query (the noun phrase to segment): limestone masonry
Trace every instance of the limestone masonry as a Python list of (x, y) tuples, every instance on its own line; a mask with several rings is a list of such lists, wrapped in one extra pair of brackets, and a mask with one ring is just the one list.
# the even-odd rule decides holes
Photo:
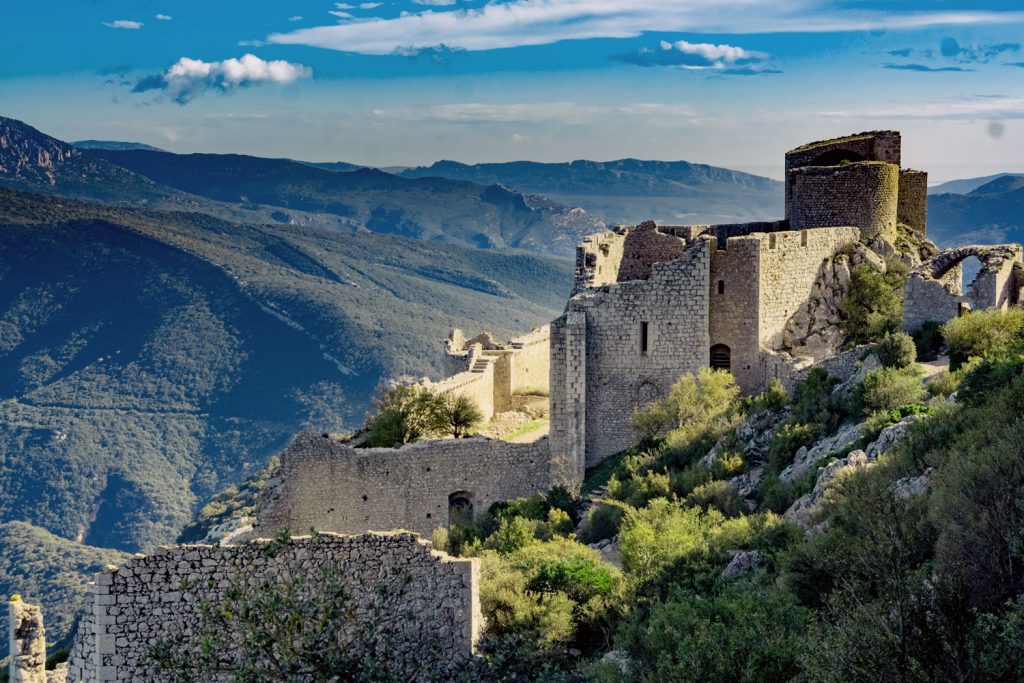
[[(337, 569), (348, 593), (353, 616), (352, 633), (362, 626), (378, 636), (389, 636), (369, 646), (356, 638), (349, 643), (350, 653), (375, 657), (395, 668), (397, 679), (415, 681), (442, 678), (464, 665), (473, 652), (482, 625), (477, 595), (478, 559), (456, 559), (433, 550), (412, 533), (351, 535), (324, 534), (314, 537), (294, 537), (276, 552), (266, 552), (267, 541), (225, 547), (194, 545), (168, 547), (97, 574), (69, 662), (68, 680), (85, 682), (142, 681), (172, 681), (174, 677), (160, 670), (149, 652), (157, 642), (196, 636), (203, 605), (215, 605), (233, 582), (254, 587), (269, 574), (290, 582), (300, 575), (313, 590), (322, 582), (328, 567)], [(230, 672), (212, 680), (232, 680)]]
[[(941, 323), (973, 309), (1019, 305), (1024, 281), (1021, 245), (961, 247), (940, 252), (926, 237), (927, 174), (900, 166), (900, 133), (880, 130), (804, 145), (786, 153), (785, 218), (779, 221), (724, 225), (663, 226), (648, 222), (591, 235), (578, 246), (573, 292), (561, 317), (503, 345), (484, 332), (471, 338), (454, 329), (444, 346), (445, 379), (424, 383), (435, 391), (469, 395), (488, 417), (549, 399), (550, 436), (530, 444), (479, 438), (422, 442), (398, 448), (363, 448), (322, 435), (300, 433), (282, 454), (280, 467), (259, 497), (253, 536), (275, 537), (280, 530), (334, 532), (292, 539), (279, 559), (301, 560), (304, 575), (315, 582), (328, 564), (342, 568), (362, 619), (385, 593), (389, 623), (398, 635), (390, 660), (427, 676), (470, 658), (480, 627), (476, 560), (453, 560), (407, 532), (342, 536), (403, 528), (426, 535), (436, 528), (472, 523), (494, 503), (545, 492), (555, 484), (579, 485), (586, 469), (636, 443), (629, 419), (635, 410), (665, 396), (679, 376), (709, 367), (730, 371), (745, 394), (761, 391), (776, 379), (790, 385), (817, 362), (850, 368), (861, 351), (842, 352), (841, 307), (856, 267), (866, 263), (885, 270), (887, 259), (899, 259), (913, 270), (906, 281), (904, 329), (913, 331), (930, 322)], [(145, 653), (160, 637), (191, 636), (201, 603), (216, 600), (233, 579), (252, 580), (276, 571), (278, 560), (261, 551), (267, 540), (244, 545), (170, 547), (98, 575), (70, 658), (68, 678), (73, 681), (162, 680)], [(43, 621), (36, 608), (11, 602), (12, 680), (39, 681)], [(962, 262), (971, 256), (982, 261), (981, 273), (964, 292), (961, 286)]]

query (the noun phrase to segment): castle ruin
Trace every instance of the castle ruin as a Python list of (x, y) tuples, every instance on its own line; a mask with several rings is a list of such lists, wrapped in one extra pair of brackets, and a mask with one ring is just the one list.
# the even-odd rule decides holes
[[(1020, 304), (1024, 279), (1020, 244), (939, 250), (926, 239), (927, 174), (901, 167), (900, 134), (879, 130), (805, 145), (786, 153), (785, 217), (779, 221), (721, 225), (665, 226), (647, 222), (590, 236), (578, 247), (573, 290), (562, 317), (504, 345), (484, 334), (468, 339), (456, 329), (445, 344), (446, 378), (426, 386), (471, 397), (487, 418), (549, 393), (550, 437), (524, 444), (481, 438), (421, 442), (397, 448), (360, 448), (324, 435), (300, 434), (281, 456), (281, 466), (257, 500), (255, 535), (270, 537), (283, 528), (359, 535), (372, 530), (407, 529), (424, 535), (439, 527), (471, 523), (495, 502), (545, 492), (554, 484), (579, 485), (586, 470), (637, 441), (629, 420), (635, 410), (665, 396), (678, 377), (708, 367), (730, 371), (745, 394), (763, 391), (774, 379), (790, 384), (813, 364), (834, 358), (841, 345), (838, 305), (849, 288), (852, 269), (864, 261), (885, 267), (885, 258), (901, 258), (913, 269), (905, 284), (905, 329), (912, 332), (928, 322), (944, 322), (968, 310)], [(195, 617), (195, 599), (174, 588), (182, 579), (197, 576), (219, 589), (227, 571), (265, 571), (254, 546), (186, 546), (132, 561), (119, 570), (98, 574), (93, 597), (80, 627), (70, 666), (70, 681), (122, 681), (144, 672), (143, 634), (167, 632), (162, 614), (178, 626)], [(463, 565), (430, 550), (412, 534), (329, 537), (322, 549), (293, 538), (288, 552), (301, 552), (316, 565), (337, 561), (356, 574), (380, 567), (386, 582), (413, 571), (415, 602), (427, 611), (411, 618), (406, 644), (412, 653), (435, 628), (445, 635), (443, 655), (457, 659), (470, 656), (479, 628), (475, 560)], [(973, 255), (982, 262), (982, 272), (964, 292), (960, 283), (962, 262)]]

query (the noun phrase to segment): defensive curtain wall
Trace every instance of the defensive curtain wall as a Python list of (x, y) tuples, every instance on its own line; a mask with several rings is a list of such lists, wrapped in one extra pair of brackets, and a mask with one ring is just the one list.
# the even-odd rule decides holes
[(301, 433), (282, 454), (280, 468), (258, 499), (256, 533), (269, 537), (281, 529), (300, 530), (316, 529), (342, 533), (358, 533), (368, 530), (406, 529), (428, 535), (435, 529), (456, 522), (469, 522), (496, 502), (543, 493), (556, 483), (575, 485), (582, 479), (582, 468), (573, 471), (570, 464), (553, 460), (547, 439), (521, 444), (481, 438), (420, 442), (397, 448), (357, 448), (322, 435)]
[[(914, 332), (927, 322), (944, 322), (967, 311), (993, 307), (1002, 308), (1021, 303), (1024, 284), (1024, 265), (1021, 260), (1022, 246), (1017, 244), (1000, 245), (978, 245), (953, 248), (943, 251), (913, 271), (907, 279), (904, 290), (904, 330)], [(961, 265), (964, 260), (975, 256), (981, 263), (981, 270), (964, 293), (962, 286)]]
[[(375, 657), (400, 670), (401, 680), (443, 680), (471, 657), (482, 625), (478, 597), (478, 559), (456, 559), (430, 549), (430, 545), (409, 532), (352, 536), (324, 534), (313, 537), (295, 537), (284, 543), (263, 540), (243, 545), (221, 547), (198, 545), (167, 547), (96, 575), (68, 665), (68, 681), (95, 683), (119, 681), (172, 681), (174, 677), (160, 670), (148, 655), (153, 644), (180, 636), (195, 638), (203, 604), (216, 605), (232, 585), (258, 586), (263, 579), (283, 576), (287, 581), (301, 576), (312, 590), (321, 586), (328, 568), (335, 569), (348, 594), (353, 615), (352, 634), (361, 627), (378, 637), (376, 642), (346, 634), (350, 654)], [(232, 681), (230, 672), (204, 680)], [(268, 544), (279, 544), (269, 553)]]
[(425, 382), (426, 386), (439, 393), (450, 392), (467, 396), (478, 404), (486, 420), (490, 420), (494, 414), (522, 408), (531, 403), (526, 394), (545, 395), (549, 390), (550, 328), (545, 325), (519, 337), (511, 339), (508, 344), (499, 344), (486, 332), (467, 340), (460, 329), (453, 330), (445, 344), (445, 365), (447, 377), (437, 382)]
[[(831, 257), (860, 238), (860, 229), (851, 227), (749, 234), (738, 225), (739, 236), (728, 236), (728, 226), (699, 226), (706, 232), (687, 242), (684, 230), (647, 223), (615, 233), (596, 235), (584, 242), (578, 260), (576, 293), (569, 302), (565, 316), (552, 324), (552, 442), (559, 457), (572, 462), (586, 451), (586, 466), (593, 466), (606, 457), (631, 445), (637, 436), (627, 427), (633, 410), (665, 394), (678, 376), (708, 366), (731, 370), (740, 386), (749, 393), (763, 389), (780, 369), (760, 362), (764, 351), (781, 348), (784, 325), (809, 296), (821, 270)], [(652, 247), (631, 255), (630, 243)]]

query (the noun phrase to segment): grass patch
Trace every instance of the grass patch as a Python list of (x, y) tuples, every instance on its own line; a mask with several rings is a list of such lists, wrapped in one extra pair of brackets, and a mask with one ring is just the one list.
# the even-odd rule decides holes
[(507, 441), (511, 441), (524, 435), (528, 434), (537, 430), (549, 423), (549, 418), (534, 419), (528, 424), (517, 430), (501, 437), (502, 440)]

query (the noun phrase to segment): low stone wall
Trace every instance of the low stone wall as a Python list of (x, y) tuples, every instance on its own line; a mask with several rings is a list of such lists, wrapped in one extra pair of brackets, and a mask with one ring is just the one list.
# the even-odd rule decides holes
[(419, 442), (399, 448), (356, 448), (324, 436), (307, 433), (300, 434), (282, 454), (280, 468), (257, 502), (257, 533), (270, 536), (282, 529), (359, 533), (369, 530), (407, 529), (429, 535), (437, 527), (449, 527), (449, 505), (457, 499), (460, 506), (468, 502), (475, 514), (482, 514), (492, 503), (548, 491), (553, 482), (570, 483), (556, 476), (546, 439), (521, 445), (481, 438)]
[[(105, 683), (112, 681), (172, 681), (175, 677), (159, 669), (150, 656), (152, 645), (183, 637), (187, 653), (200, 648), (189, 640), (200, 636), (202, 606), (219, 604), (228, 588), (238, 585), (258, 586), (264, 581), (303, 579), (303, 585), (315, 590), (335, 568), (347, 592), (352, 610), (350, 629), (343, 630), (341, 647), (348, 647), (348, 654), (378, 659), (398, 680), (422, 681), (444, 679), (460, 668), (472, 654), (481, 626), (478, 596), (478, 559), (456, 559), (435, 551), (413, 533), (350, 535), (321, 534), (315, 537), (296, 537), (285, 542), (264, 540), (238, 546), (219, 547), (198, 545), (171, 547), (128, 561), (122, 567), (97, 574), (89, 609), (95, 617), (92, 623), (83, 620), (69, 665), (69, 681)], [(228, 670), (239, 652), (221, 652)], [(376, 643), (355, 635), (364, 628), (377, 637)], [(232, 675), (205, 675), (201, 680), (229, 681)]]

